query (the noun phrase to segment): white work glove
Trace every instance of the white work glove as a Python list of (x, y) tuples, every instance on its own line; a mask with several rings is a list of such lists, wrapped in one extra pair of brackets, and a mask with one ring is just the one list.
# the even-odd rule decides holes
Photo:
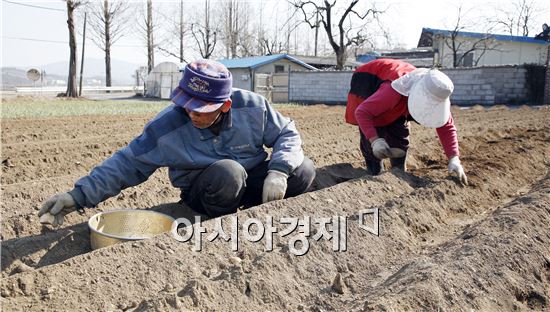
[(265, 178), (263, 186), (262, 203), (264, 203), (275, 200), (283, 199), (286, 192), (288, 175), (282, 172), (275, 170), (269, 170), (266, 178)]
[(454, 156), (449, 159), (448, 170), (450, 174), (455, 173), (456, 173), (460, 181), (463, 185), (468, 185), (467, 177), (461, 164), (460, 160), (458, 156)]
[(379, 159), (390, 158), (400, 158), (405, 156), (406, 154), (407, 153), (403, 150), (399, 148), (390, 148), (385, 139), (381, 138), (378, 138), (371, 144), (374, 156)]
[(76, 210), (76, 204), (72, 196), (68, 193), (62, 193), (53, 196), (44, 202), (38, 214), (40, 218), (40, 222), (44, 224), (51, 224), (55, 227), (63, 225), (65, 215)]

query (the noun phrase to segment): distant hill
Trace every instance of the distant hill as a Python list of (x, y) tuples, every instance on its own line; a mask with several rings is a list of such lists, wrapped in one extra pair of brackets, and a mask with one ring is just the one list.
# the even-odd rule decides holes
[[(10, 89), (16, 86), (33, 86), (33, 82), (27, 79), (26, 75), (26, 71), (31, 68), (35, 68), (45, 70), (47, 82), (44, 84), (48, 85), (66, 83), (68, 72), (68, 62), (58, 62), (40, 66), (16, 67), (2, 67), (2, 89)], [(135, 80), (132, 77), (139, 65), (117, 60), (112, 60), (112, 85), (133, 85)], [(104, 60), (91, 58), (84, 61), (84, 84), (105, 85), (105, 67)]]
[[(139, 65), (123, 61), (112, 59), (111, 64), (111, 72), (113, 85), (131, 85), (135, 82), (131, 75), (134, 75), (136, 69), (138, 69)], [(104, 82), (105, 72), (105, 64), (103, 59), (86, 58), (84, 64), (84, 77), (94, 77), (98, 78), (101, 77), (101, 81)], [(68, 62), (57, 62), (42, 66), (48, 76), (51, 74), (55, 75), (68, 76)]]
[(33, 82), (29, 80), (26, 76), (26, 72), (20, 69), (13, 67), (4, 67), (0, 70), (2, 70), (2, 86), (4, 90), (4, 87), (8, 88), (16, 86), (32, 86)]

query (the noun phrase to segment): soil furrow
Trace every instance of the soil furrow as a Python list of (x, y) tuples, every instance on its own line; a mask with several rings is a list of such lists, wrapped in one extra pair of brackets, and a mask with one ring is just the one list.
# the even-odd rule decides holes
[[(409, 173), (393, 171), (374, 177), (367, 176), (358, 147), (357, 128), (342, 123), (343, 107), (313, 106), (282, 110), (296, 119), (304, 141), (304, 150), (317, 164), (318, 176), (310, 193), (237, 212), (240, 224), (252, 216), (263, 221), (269, 214), (279, 230), (283, 228), (279, 220), (283, 217), (313, 218), (339, 216), (347, 218), (347, 252), (334, 251), (333, 240), (309, 240), (310, 250), (305, 256), (294, 256), (289, 249), (289, 237), (274, 236), (273, 252), (265, 252), (265, 238), (256, 244), (241, 238), (239, 252), (232, 252), (229, 242), (204, 242), (202, 252), (191, 251), (193, 244), (176, 242), (169, 234), (141, 242), (122, 244), (90, 252), (85, 221), (95, 212), (119, 208), (155, 209), (176, 216), (192, 217), (193, 212), (183, 205), (176, 204), (180, 193), (169, 184), (165, 169), (158, 171), (144, 184), (126, 190), (83, 215), (71, 214), (62, 229), (54, 231), (39, 225), (35, 213), (42, 200), (55, 193), (68, 190), (76, 179), (125, 143), (132, 133), (139, 133), (149, 116), (134, 117), (127, 123), (124, 116), (97, 117), (97, 123), (87, 122), (85, 117), (7, 121), (2, 123), (3, 143), (9, 144), (2, 155), (12, 157), (2, 167), (2, 187), (2, 298), (4, 309), (31, 311), (40, 309), (61, 310), (65, 309), (141, 311), (148, 310), (332, 310), (367, 309), (384, 310), (471, 310), (548, 309), (550, 277), (549, 233), (547, 226), (550, 156), (550, 109), (486, 110), (453, 111), (460, 138), (461, 158), (471, 185), (463, 188), (447, 173), (445, 157), (433, 129), (425, 129), (413, 124), (408, 162)], [(380, 237), (375, 236), (358, 225), (358, 210), (378, 207), (380, 214)], [(119, 140), (102, 140), (97, 149), (90, 145), (91, 137), (107, 137), (116, 132)], [(342, 277), (341, 295), (331, 287), (337, 273)], [(236, 255), (243, 261), (233, 265), (228, 259)], [(59, 151), (55, 158), (44, 155), (45, 151)], [(210, 233), (214, 224), (212, 220), (204, 223)], [(221, 218), (226, 226), (231, 215)], [(23, 138), (30, 143), (14, 145)], [(39, 140), (59, 140), (50, 144)], [(313, 225), (311, 235), (318, 233)]]

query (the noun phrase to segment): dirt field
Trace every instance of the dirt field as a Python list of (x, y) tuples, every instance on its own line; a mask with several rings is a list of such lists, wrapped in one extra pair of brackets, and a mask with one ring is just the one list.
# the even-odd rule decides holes
[[(36, 214), (41, 202), (52, 194), (69, 190), (75, 180), (139, 134), (150, 115), (70, 117), (2, 120), (2, 285), (1, 290), (3, 311), (77, 310), (96, 311), (156, 311), (179, 310), (208, 311), (285, 311), (400, 311), (404, 310), (459, 311), (550, 310), (550, 108), (509, 110), (505, 108), (453, 110), (458, 129), (463, 163), (471, 185), (463, 188), (447, 174), (447, 163), (434, 130), (413, 125), (408, 172), (390, 171), (375, 177), (368, 176), (359, 152), (357, 128), (342, 123), (344, 107), (313, 106), (283, 109), (283, 113), (295, 119), (303, 137), (305, 153), (317, 163), (318, 175), (311, 192), (289, 199), (270, 203), (238, 212), (239, 223), (253, 216), (262, 220), (269, 214), (277, 226), (281, 217), (322, 217), (341, 216), (347, 219), (347, 252), (333, 251), (333, 241), (309, 239), (310, 249), (305, 256), (293, 256), (288, 247), (289, 237), (273, 236), (273, 252), (264, 252), (265, 238), (257, 243), (240, 240), (239, 252), (232, 252), (230, 243), (219, 240), (204, 243), (202, 252), (191, 251), (193, 244), (178, 242), (168, 234), (153, 239), (90, 251), (86, 220), (96, 212), (119, 208), (152, 208), (178, 217), (192, 215), (188, 208), (178, 204), (179, 192), (170, 185), (166, 170), (159, 170), (144, 184), (129, 189), (81, 215), (72, 213), (61, 230), (40, 226)], [(380, 237), (358, 227), (358, 211), (367, 208), (380, 208)], [(341, 281), (341, 287), (334, 287), (334, 279)], [(213, 221), (202, 223), (211, 230)], [(224, 225), (230, 222), (230, 216), (224, 218)]]

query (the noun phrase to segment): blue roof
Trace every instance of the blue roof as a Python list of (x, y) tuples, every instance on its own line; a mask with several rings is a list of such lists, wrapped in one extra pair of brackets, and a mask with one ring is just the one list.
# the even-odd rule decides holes
[(367, 63), (371, 61), (375, 60), (380, 57), (381, 57), (381, 54), (377, 52), (373, 52), (375, 53), (363, 54), (361, 54), (356, 57), (356, 60), (359, 62), (363, 63)]
[[(534, 39), (533, 37), (519, 36), (502, 35), (494, 34), (483, 33), (469, 32), (464, 32), (460, 31), (457, 35), (462, 37), (479, 38), (490, 38), (501, 41), (505, 41), (520, 42), (538, 44), (549, 45), (550, 43), (546, 41), (542, 40)], [(450, 36), (453, 31), (446, 30), (427, 28), (423, 28), (422, 33), (440, 34), (446, 36)]]
[(274, 54), (276, 55), (257, 56), (253, 57), (249, 57), (234, 59), (223, 59), (218, 61), (229, 69), (234, 68), (249, 68), (253, 69), (269, 63), (277, 61), (281, 59), (286, 59), (290, 61), (312, 70), (316, 70), (318, 69), (300, 60), (286, 54)]

